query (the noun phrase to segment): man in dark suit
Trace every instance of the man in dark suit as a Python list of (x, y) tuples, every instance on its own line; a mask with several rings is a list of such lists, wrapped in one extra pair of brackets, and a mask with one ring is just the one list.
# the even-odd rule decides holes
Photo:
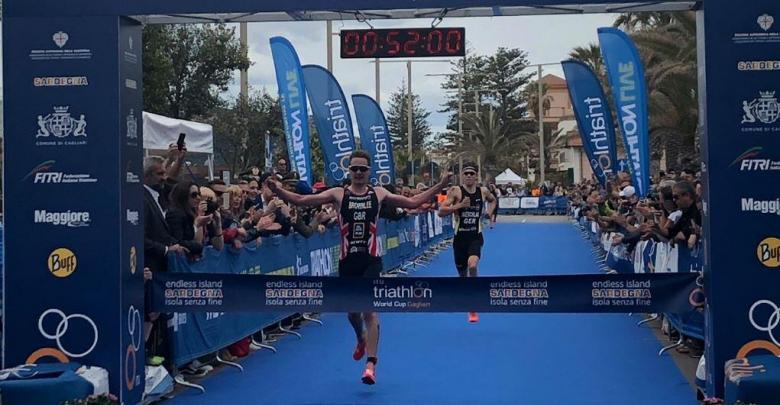
[[(167, 180), (177, 177), (185, 151), (181, 151), (176, 157), (176, 162), (170, 166), (168, 171), (165, 170), (166, 163), (163, 158), (155, 156), (146, 157), (143, 163), (144, 211), (144, 256), (145, 278), (152, 279), (155, 272), (163, 272), (167, 270), (167, 257), (168, 253), (181, 254), (186, 254), (189, 249), (178, 244), (176, 240), (170, 235), (164, 213), (167, 206), (167, 196), (171, 187), (172, 180)], [(155, 322), (158, 322), (156, 337), (147, 345), (149, 354), (153, 356), (167, 354), (166, 344), (162, 343), (164, 339), (165, 325), (164, 321), (159, 319), (159, 314), (147, 312), (145, 314), (145, 340), (149, 340)], [(151, 303), (150, 289), (146, 287), (145, 292), (145, 304), (148, 309)], [(146, 277), (147, 269), (150, 274)], [(173, 155), (172, 151), (169, 155)]]

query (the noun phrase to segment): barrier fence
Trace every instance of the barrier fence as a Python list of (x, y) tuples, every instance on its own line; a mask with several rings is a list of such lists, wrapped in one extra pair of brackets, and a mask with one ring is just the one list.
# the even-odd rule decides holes
[(569, 201), (567, 197), (554, 197), (543, 196), (539, 197), (499, 197), (498, 202), (498, 215), (566, 215), (569, 211)]
[[(317, 233), (308, 238), (295, 235), (264, 238), (260, 246), (249, 244), (238, 251), (229, 248), (219, 251), (207, 248), (202, 259), (196, 262), (189, 262), (184, 257), (169, 256), (169, 273), (158, 278), (189, 274), (195, 276), (200, 273), (235, 275), (259, 275), (282, 276), (311, 276), (324, 277), (336, 275), (338, 271), (339, 247), (339, 236), (337, 227), (331, 227), (323, 234)], [(280, 307), (277, 311), (261, 312), (224, 312), (220, 310), (204, 312), (173, 312), (168, 322), (172, 343), (171, 347), (174, 365), (182, 365), (204, 355), (212, 353), (293, 315), (297, 311)], [(451, 217), (440, 218), (433, 212), (406, 217), (398, 221), (380, 220), (379, 228), (384, 270), (386, 272), (404, 265), (420, 256), (432, 246), (452, 236), (453, 232)]]
[[(620, 274), (673, 273), (692, 273), (699, 274), (703, 266), (703, 256), (700, 243), (696, 245), (693, 249), (689, 249), (686, 243), (678, 243), (660, 242), (652, 240), (645, 240), (638, 242), (633, 252), (629, 254), (624, 245), (613, 245), (612, 240), (616, 233), (612, 232), (603, 232), (595, 222), (580, 218), (579, 225), (595, 248), (601, 251), (604, 256), (604, 265)], [(680, 339), (673, 347), (681, 345), (685, 336), (704, 340), (704, 294), (700, 285), (691, 292), (690, 299), (691, 305), (688, 310), (678, 313), (664, 313), (665, 317), (673, 328), (680, 332)]]

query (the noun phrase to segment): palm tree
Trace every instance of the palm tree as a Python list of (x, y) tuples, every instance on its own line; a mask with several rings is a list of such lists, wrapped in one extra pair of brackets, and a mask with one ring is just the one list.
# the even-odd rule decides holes
[(685, 160), (695, 160), (698, 155), (696, 146), (699, 138), (698, 118), (696, 21), (694, 12), (682, 13), (657, 13), (650, 28), (635, 31), (632, 35), (644, 62), (648, 90), (650, 122), (651, 148), (667, 150), (668, 156), (672, 162), (680, 163)]
[(597, 75), (602, 81), (606, 77), (605, 72), (604, 62), (599, 45), (595, 43), (590, 43), (586, 46), (582, 47), (575, 47), (568, 55), (573, 59), (578, 60), (588, 65)]
[(520, 123), (500, 120), (500, 115), (489, 111), (478, 114), (474, 113), (463, 114), (464, 130), (468, 132), (461, 141), (461, 146), (455, 150), (462, 152), (471, 152), (475, 155), (480, 156), (485, 172), (491, 174), (495, 174), (507, 167), (520, 170), (519, 160), (523, 156), (530, 153), (538, 136), (534, 133), (523, 132)]

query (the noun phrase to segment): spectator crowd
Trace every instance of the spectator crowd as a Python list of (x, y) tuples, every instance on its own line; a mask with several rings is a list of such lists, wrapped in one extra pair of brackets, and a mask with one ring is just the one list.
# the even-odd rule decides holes
[[(329, 188), (322, 179), (312, 185), (300, 180), (297, 172), (288, 170), (287, 159), (278, 159), (273, 170), (263, 173), (256, 166), (241, 174), (232, 185), (220, 179), (210, 180), (200, 179), (182, 172), (187, 151), (171, 143), (166, 157), (151, 156), (144, 159), (143, 172), (145, 222), (144, 234), (146, 295), (146, 307), (151, 308), (149, 282), (155, 273), (168, 271), (168, 255), (180, 255), (190, 261), (200, 261), (205, 249), (225, 250), (236, 253), (245, 245), (260, 246), (264, 238), (296, 234), (308, 238), (317, 233), (323, 233), (338, 223), (339, 208), (329, 204), (318, 207), (297, 207), (278, 198), (267, 184), (275, 181), (279, 187), (301, 194), (321, 193)], [(212, 370), (206, 359), (197, 360), (177, 370), (170, 361), (170, 339), (166, 326), (170, 315), (146, 312), (145, 329), (147, 365), (163, 365), (178, 379), (183, 374), (202, 376)], [(380, 217), (390, 220), (398, 220), (412, 214), (437, 210), (440, 199), (434, 199), (414, 210), (382, 206), (380, 210)], [(261, 348), (246, 338), (220, 351), (220, 358), (229, 361)], [(412, 189), (400, 181), (393, 185), (383, 186), (391, 192), (411, 196), (423, 192), (433, 184), (422, 182)], [(346, 182), (335, 187), (346, 187)]]

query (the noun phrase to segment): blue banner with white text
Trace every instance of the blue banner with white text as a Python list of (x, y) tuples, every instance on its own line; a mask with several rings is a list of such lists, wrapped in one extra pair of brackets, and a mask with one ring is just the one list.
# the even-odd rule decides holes
[(282, 37), (272, 37), (270, 41), (282, 109), (290, 167), (290, 169), (298, 172), (301, 180), (307, 182), (310, 186), (313, 182), (311, 153), (306, 96), (303, 80), (303, 74), (298, 56), (293, 46), (288, 40)]
[(621, 29), (611, 28), (599, 28), (598, 33), (600, 44), (613, 93), (628, 161), (631, 165), (632, 180), (637, 189), (639, 196), (644, 197), (648, 195), (650, 184), (650, 166), (649, 143), (648, 110), (647, 92), (643, 64), (633, 41)]
[(609, 176), (614, 175), (617, 162), (617, 154), (615, 132), (610, 107), (600, 82), (595, 74), (589, 66), (582, 62), (574, 60), (562, 62), (568, 89), (578, 125), (582, 142), (590, 164), (601, 184), (605, 187)]
[(363, 149), (371, 155), (371, 184), (376, 185), (395, 184), (395, 171), (392, 144), (386, 118), (378, 103), (369, 96), (360, 94), (351, 96), (360, 134), (360, 139)]
[(156, 311), (201, 312), (272, 312), (281, 311), (304, 312), (461, 312), (469, 311), (492, 312), (602, 313), (607, 312), (664, 312), (677, 313), (691, 310), (690, 295), (696, 288), (697, 273), (659, 274), (598, 274), (465, 278), (452, 277), (356, 278), (317, 277), (274, 277), (251, 275), (219, 274), (180, 274), (166, 273), (155, 279), (153, 306)]
[(327, 184), (331, 186), (341, 183), (348, 178), (349, 159), (351, 154), (355, 149), (354, 135), (349, 108), (341, 87), (333, 75), (326, 69), (317, 65), (304, 65), (303, 70), (306, 88), (325, 161), (325, 176)]

